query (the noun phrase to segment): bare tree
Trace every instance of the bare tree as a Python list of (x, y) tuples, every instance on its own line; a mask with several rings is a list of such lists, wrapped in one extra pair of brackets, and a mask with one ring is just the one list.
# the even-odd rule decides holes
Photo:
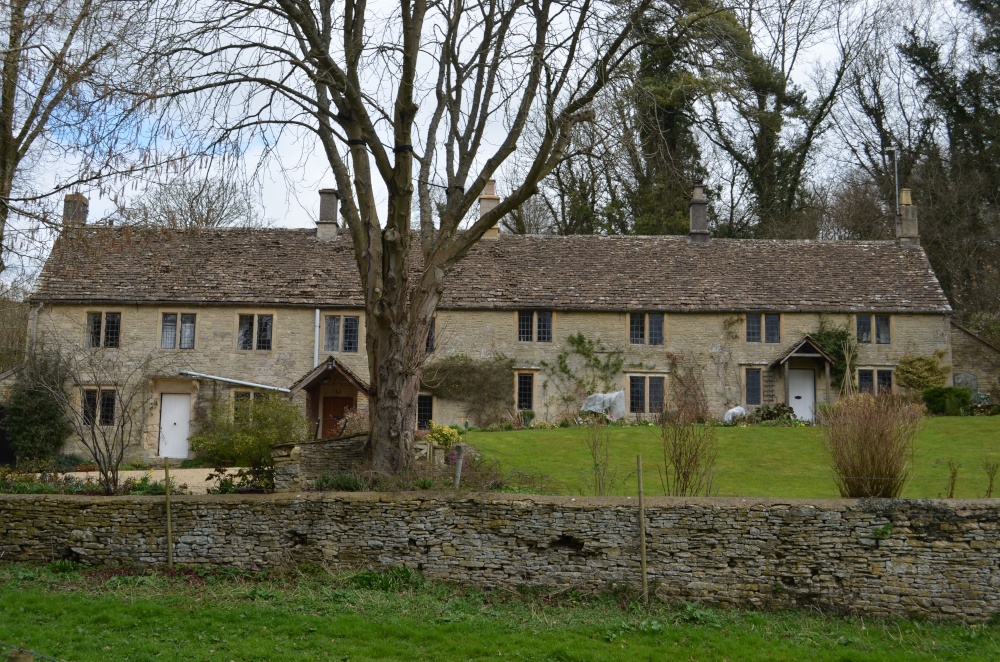
[(23, 360), (26, 345), (29, 314), (29, 305), (25, 299), (28, 291), (24, 284), (17, 282), (10, 283), (0, 282), (0, 373), (17, 365)]
[[(152, 31), (156, 0), (13, 0), (0, 4), (0, 56), (3, 75), (0, 87), (0, 273), (11, 256), (29, 251), (39, 226), (49, 222), (59, 193), (81, 185), (107, 185), (103, 191), (111, 195), (136, 168), (152, 166), (162, 155), (145, 150), (154, 144), (159, 151), (165, 144), (157, 123), (151, 119), (149, 99), (157, 84), (157, 69), (143, 59), (151, 43), (158, 41)], [(120, 181), (111, 186), (109, 178), (118, 175)]]
[[(632, 33), (652, 0), (618, 2), (579, 0), (401, 1), (394, 6), (369, 7), (366, 1), (277, 0), (269, 3), (217, 0), (211, 3), (192, 2), (181, 9), (190, 29), (169, 54), (180, 60), (175, 69), (191, 72), (183, 87), (187, 92), (215, 91), (208, 103), (225, 136), (247, 131), (274, 141), (302, 129), (317, 136), (340, 192), (340, 210), (350, 232), (366, 304), (367, 348), (373, 393), (371, 458), (380, 470), (401, 470), (410, 460), (422, 355), (429, 326), (451, 270), (500, 219), (531, 197), (538, 182), (560, 162), (575, 126), (592, 118), (589, 106), (637, 47)], [(524, 178), (500, 204), (477, 220), (465, 222), (489, 179), (516, 152), (532, 111), (537, 110), (541, 139), (532, 148)], [(414, 265), (423, 265), (411, 282)]]
[(187, 174), (173, 178), (165, 183), (152, 185), (139, 200), (129, 206), (120, 208), (117, 214), (119, 220), (128, 225), (156, 226), (182, 229), (232, 227), (260, 227), (266, 224), (259, 207), (254, 204), (249, 186), (231, 176), (208, 176), (198, 177)]

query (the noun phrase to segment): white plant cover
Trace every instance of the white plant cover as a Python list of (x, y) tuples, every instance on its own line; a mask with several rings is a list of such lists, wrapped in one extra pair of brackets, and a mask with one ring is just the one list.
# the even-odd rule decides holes
[(622, 418), (626, 415), (625, 393), (624, 389), (610, 393), (598, 393), (588, 396), (581, 408), (581, 410), (603, 414), (610, 420), (617, 420)]
[(737, 406), (725, 412), (724, 419), (724, 423), (731, 423), (735, 417), (742, 416), (746, 415), (746, 410), (741, 406)]

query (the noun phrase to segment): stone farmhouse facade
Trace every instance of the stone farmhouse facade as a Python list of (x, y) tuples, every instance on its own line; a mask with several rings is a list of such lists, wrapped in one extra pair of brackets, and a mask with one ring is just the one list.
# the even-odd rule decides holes
[[(908, 207), (896, 241), (784, 241), (712, 239), (708, 232), (704, 198), (699, 188), (692, 203), (692, 228), (690, 236), (516, 236), (490, 232), (451, 273), (435, 322), (429, 360), (457, 354), (486, 359), (502, 354), (514, 360), (513, 398), (517, 409), (531, 409), (537, 418), (555, 422), (572, 413), (550, 388), (544, 365), (554, 363), (571, 335), (580, 334), (623, 356), (623, 367), (613, 386), (624, 389), (631, 416), (655, 416), (671, 393), (678, 361), (692, 367), (701, 377), (710, 415), (720, 418), (729, 407), (788, 402), (802, 418), (811, 418), (817, 404), (836, 400), (839, 390), (830, 376), (831, 360), (809, 339), (823, 321), (849, 328), (859, 344), (854, 378), (867, 390), (897, 389), (893, 368), (905, 354), (941, 354), (943, 365), (952, 365), (951, 308), (919, 244), (914, 211)], [(31, 339), (37, 344), (71, 353), (111, 355), (124, 365), (146, 360), (151, 400), (142, 447), (145, 455), (186, 453), (187, 436), (213, 399), (247, 398), (270, 389), (288, 393), (304, 406), (316, 438), (331, 436), (346, 408), (365, 409), (368, 373), (363, 302), (349, 234), (337, 231), (335, 192), (323, 191), (318, 229), (264, 229), (144, 230), (85, 226), (86, 198), (67, 196), (66, 223), (32, 295)], [(115, 416), (115, 378), (97, 378), (80, 393), (96, 426)], [(420, 422), (460, 423), (467, 415), (462, 404), (425, 393), (418, 404)], [(499, 199), (489, 189), (480, 203), (487, 207)]]

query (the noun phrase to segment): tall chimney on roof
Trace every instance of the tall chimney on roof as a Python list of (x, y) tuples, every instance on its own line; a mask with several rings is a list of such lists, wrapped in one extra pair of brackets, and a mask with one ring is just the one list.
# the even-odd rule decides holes
[(708, 244), (710, 240), (710, 233), (708, 227), (708, 222), (707, 209), (708, 203), (704, 191), (704, 186), (702, 180), (696, 180), (694, 183), (693, 197), (689, 205), (690, 221), (689, 242), (697, 244)]
[(900, 190), (900, 220), (898, 240), (900, 244), (907, 244), (920, 245), (919, 234), (917, 209), (912, 203), (911, 189), (905, 188)]
[(62, 223), (64, 228), (73, 227), (81, 227), (86, 225), (89, 206), (89, 202), (86, 196), (81, 193), (70, 193), (65, 196), (64, 201), (63, 216)]
[[(482, 194), (478, 197), (480, 208), (480, 219), (494, 209), (499, 203), (501, 199), (495, 192), (495, 180), (491, 179), (487, 181)], [(483, 237), (487, 239), (497, 239), (500, 231), (498, 222), (494, 226), (487, 230)]]
[(336, 189), (322, 189), (319, 191), (320, 197), (320, 204), (319, 217), (316, 222), (317, 230), (317, 239), (321, 241), (331, 241), (337, 239), (339, 227), (337, 220), (338, 215), (339, 195)]

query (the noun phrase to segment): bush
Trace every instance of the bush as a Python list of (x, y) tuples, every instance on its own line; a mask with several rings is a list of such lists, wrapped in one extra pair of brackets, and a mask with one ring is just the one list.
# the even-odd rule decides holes
[(447, 449), (460, 441), (460, 434), (458, 430), (452, 427), (443, 425), (438, 425), (433, 421), (429, 421), (429, 429), (425, 437), (426, 439)]
[(660, 415), (661, 435), (661, 443), (664, 460), (664, 472), (661, 476), (664, 492), (668, 496), (711, 496), (714, 470), (718, 447), (716, 432), (713, 427), (696, 424), (694, 419), (677, 410), (666, 410)]
[(57, 384), (64, 384), (67, 378), (65, 367), (58, 356), (39, 354), (31, 356), (23, 365), (12, 387), (6, 410), (6, 416), (3, 423), (18, 466), (24, 468), (49, 468), (66, 439), (72, 434), (73, 429), (59, 396), (53, 390)]
[(775, 422), (790, 422), (795, 420), (796, 418), (793, 408), (785, 403), (777, 403), (773, 404), (766, 404), (756, 407), (747, 417), (748, 422), (752, 423)]
[(229, 401), (216, 401), (211, 407), (207, 422), (201, 426), (204, 431), (192, 436), (190, 441), (192, 450), (216, 466), (241, 466), (255, 468), (272, 467), (271, 449), (275, 444), (302, 441), (307, 437), (307, 425), (303, 413), (295, 403), (280, 397), (258, 397), (247, 403), (240, 403), (239, 409), (235, 411), (231, 408)]
[(900, 359), (895, 372), (898, 384), (903, 387), (921, 391), (944, 386), (947, 378), (946, 371), (941, 364), (942, 352), (938, 351), (931, 356), (919, 356), (906, 354)]
[(514, 405), (514, 392), (511, 386), (514, 380), (514, 361), (500, 354), (492, 359), (482, 360), (463, 355), (453, 355), (425, 367), (423, 378), (423, 386), (434, 395), (449, 400), (456, 400), (465, 404), (465, 409), (478, 425), (485, 426), (499, 421), (509, 413)]
[(865, 392), (848, 397), (819, 411), (818, 421), (823, 427), (824, 445), (831, 458), (837, 486), (842, 497), (857, 498), (898, 498), (910, 475), (913, 452), (913, 440), (918, 431), (923, 414), (920, 406), (894, 395), (882, 394), (876, 397)]
[(969, 412), (971, 401), (971, 393), (969, 389), (954, 387), (936, 387), (923, 390), (923, 399), (929, 413), (933, 415), (958, 416)]
[(319, 477), (314, 483), (314, 489), (318, 491), (331, 491), (354, 492), (365, 491), (371, 488), (369, 481), (364, 480), (353, 472), (343, 472), (335, 474), (325, 474)]

